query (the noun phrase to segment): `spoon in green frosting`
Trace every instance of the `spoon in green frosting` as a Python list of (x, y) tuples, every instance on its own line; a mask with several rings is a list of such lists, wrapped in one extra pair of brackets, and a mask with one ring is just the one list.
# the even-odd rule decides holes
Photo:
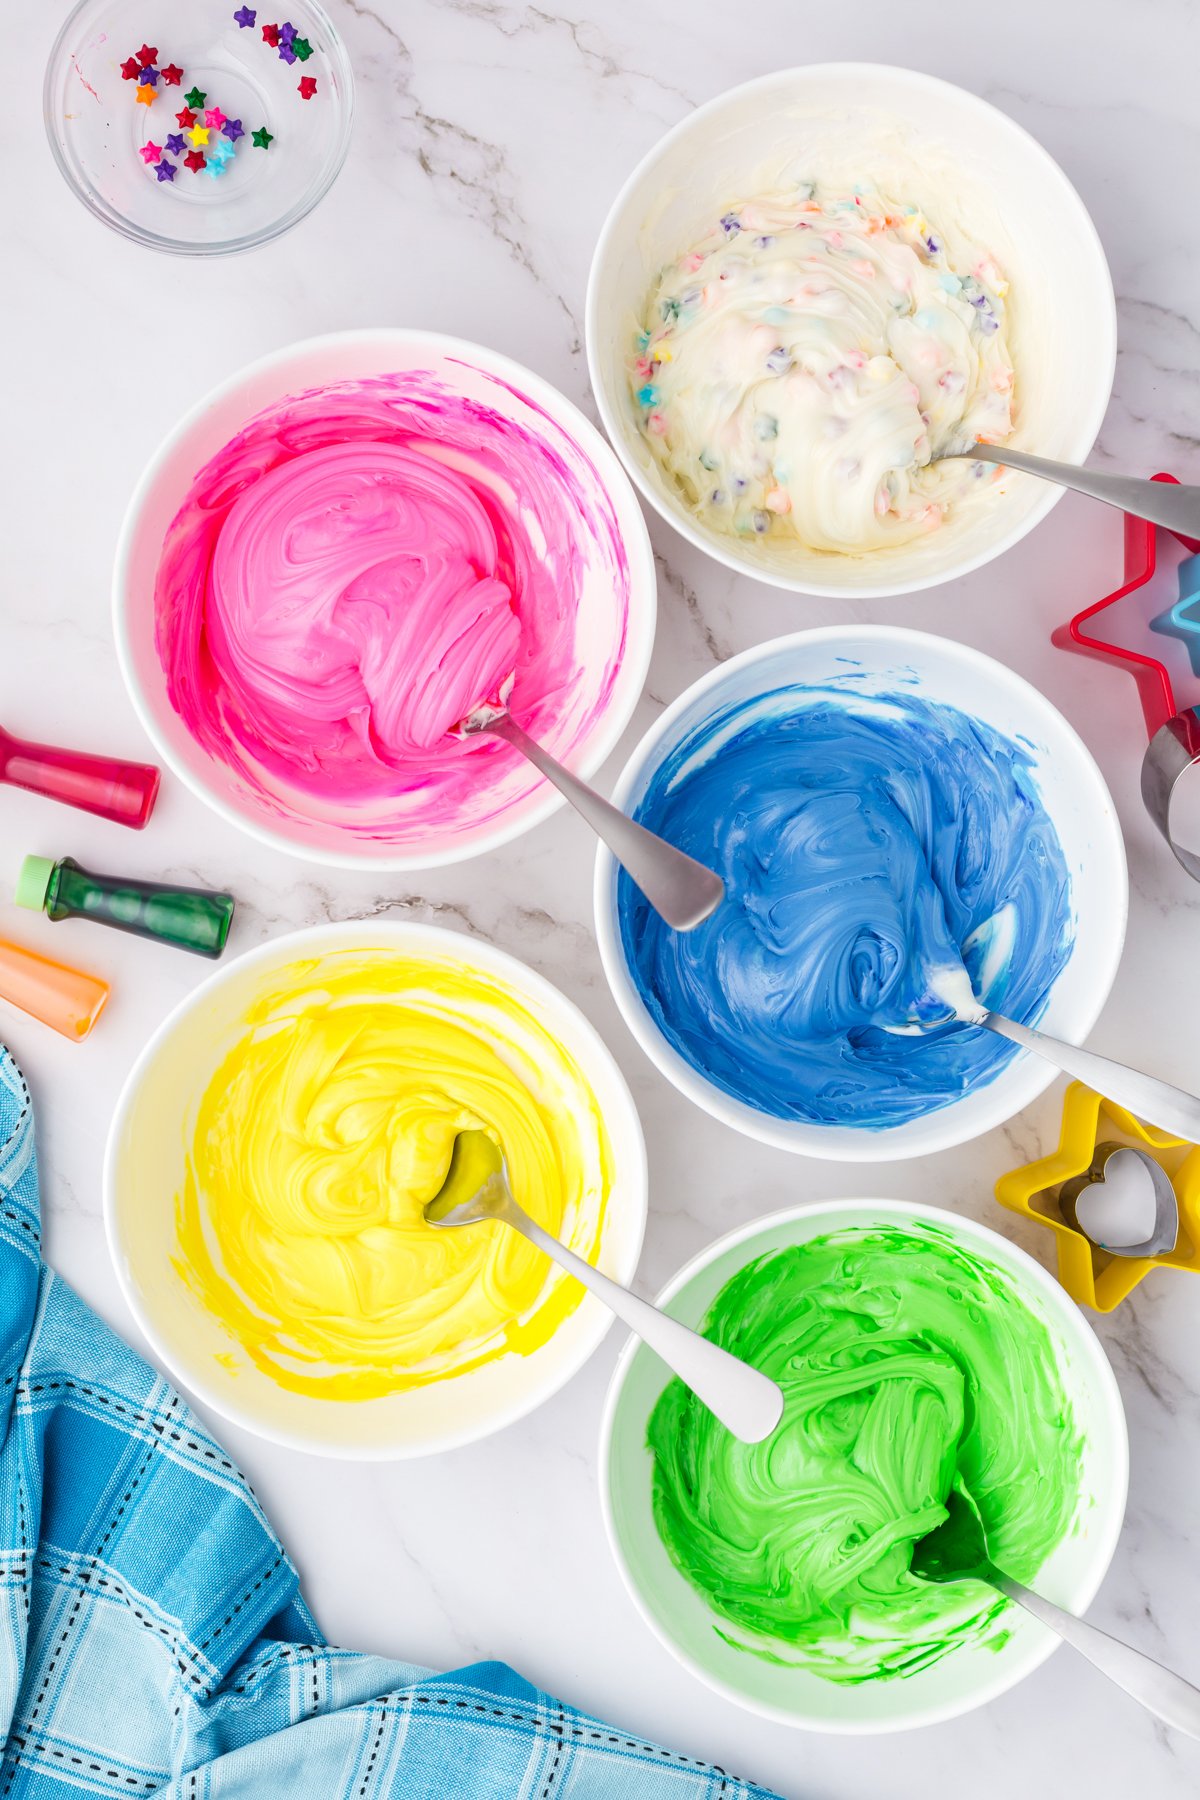
[(424, 1208), (425, 1221), (435, 1228), (452, 1228), (496, 1220), (521, 1233), (603, 1302), (637, 1334), (737, 1438), (752, 1444), (769, 1437), (781, 1420), (784, 1403), (783, 1391), (773, 1380), (616, 1283), (569, 1250), (528, 1215), (512, 1195), (502, 1152), (486, 1131), (466, 1130), (456, 1136), (444, 1184)]
[(985, 1528), (971, 1494), (959, 1482), (946, 1499), (947, 1520), (914, 1545), (910, 1568), (914, 1575), (940, 1585), (975, 1580), (990, 1585), (1039, 1619), (1157, 1717), (1193, 1738), (1200, 1739), (1200, 1690), (1150, 1657), (1063, 1610), (1003, 1572), (990, 1559)]

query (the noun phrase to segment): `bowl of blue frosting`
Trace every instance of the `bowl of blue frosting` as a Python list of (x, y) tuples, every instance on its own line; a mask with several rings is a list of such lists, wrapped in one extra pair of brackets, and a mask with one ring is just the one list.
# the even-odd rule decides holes
[(980, 652), (932, 635), (880, 626), (845, 626), (779, 637), (725, 663), (685, 691), (644, 737), (617, 783), (617, 804), (722, 875), (726, 898), (707, 922), (687, 934), (671, 930), (602, 847), (596, 867), (595, 902), (601, 957), (619, 1009), (647, 1055), (681, 1091), (716, 1118), (759, 1140), (804, 1154), (864, 1162), (919, 1155), (964, 1142), (1012, 1117), (1050, 1084), (1055, 1070), (975, 1023), (982, 1007), (1081, 1043), (1099, 1016), (1117, 971), (1127, 918), (1128, 876), (1116, 809), (1091, 754), (1057, 710), (1021, 677)]

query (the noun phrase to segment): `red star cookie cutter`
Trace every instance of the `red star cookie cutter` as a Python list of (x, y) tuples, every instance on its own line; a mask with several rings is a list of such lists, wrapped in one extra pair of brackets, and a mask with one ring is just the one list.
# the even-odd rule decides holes
[[(1090, 623), (1150, 581), (1156, 570), (1159, 527), (1128, 513), (1124, 515), (1124, 580), (1120, 586), (1055, 629), (1051, 640), (1057, 647), (1094, 657), (1128, 671), (1135, 679), (1149, 740), (1141, 771), (1141, 791), (1150, 816), (1185, 872), (1200, 882), (1200, 856), (1176, 842), (1170, 827), (1171, 802), (1177, 782), (1190, 769), (1200, 763), (1200, 710), (1193, 706), (1179, 708), (1169, 671), (1161, 660), (1127, 644), (1114, 644), (1093, 636)], [(1200, 549), (1200, 542), (1174, 532), (1168, 533), (1193, 554)], [(1152, 479), (1176, 483), (1177, 476), (1160, 472)]]
[[(1121, 585), (1053, 630), (1052, 642), (1060, 648), (1091, 656), (1128, 670), (1135, 679), (1150, 739), (1179, 712), (1169, 672), (1161, 661), (1135, 649), (1096, 638), (1085, 628), (1089, 622), (1150, 581), (1156, 571), (1158, 527), (1127, 512), (1124, 516), (1124, 579)], [(1200, 542), (1168, 532), (1193, 553), (1200, 549)], [(1153, 480), (1177, 483), (1177, 476), (1159, 472)]]

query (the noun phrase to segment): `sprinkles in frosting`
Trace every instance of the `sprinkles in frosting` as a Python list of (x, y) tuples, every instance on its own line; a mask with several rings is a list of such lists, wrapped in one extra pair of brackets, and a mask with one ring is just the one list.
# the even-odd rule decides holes
[(995, 472), (965, 461), (937, 461), (982, 439), (1001, 442), (1012, 430), (1013, 370), (1008, 347), (1007, 281), (988, 253), (948, 242), (920, 210), (864, 189), (851, 195), (827, 194), (804, 182), (785, 192), (763, 194), (726, 211), (703, 238), (663, 272), (649, 299), (630, 372), (644, 437), (664, 473), (704, 524), (723, 534), (777, 539), (825, 552), (853, 553), (900, 544), (938, 529), (948, 512), (992, 484)]

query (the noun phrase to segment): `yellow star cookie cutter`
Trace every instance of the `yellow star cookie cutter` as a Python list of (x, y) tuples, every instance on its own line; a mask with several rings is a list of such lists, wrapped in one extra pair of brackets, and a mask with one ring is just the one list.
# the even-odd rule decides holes
[[(996, 1183), (996, 1198), (1004, 1208), (1049, 1228), (1056, 1238), (1059, 1281), (1075, 1301), (1104, 1313), (1113, 1310), (1154, 1267), (1164, 1266), (1200, 1272), (1200, 1148), (1156, 1130), (1079, 1082), (1072, 1082), (1065, 1091), (1059, 1147), (1050, 1155), (1003, 1174)], [(1116, 1256), (1095, 1245), (1063, 1214), (1058, 1199), (1062, 1184), (1090, 1170), (1100, 1141), (1123, 1141), (1148, 1153), (1167, 1172), (1175, 1192), (1179, 1214), (1179, 1236), (1172, 1252), (1147, 1259)]]

